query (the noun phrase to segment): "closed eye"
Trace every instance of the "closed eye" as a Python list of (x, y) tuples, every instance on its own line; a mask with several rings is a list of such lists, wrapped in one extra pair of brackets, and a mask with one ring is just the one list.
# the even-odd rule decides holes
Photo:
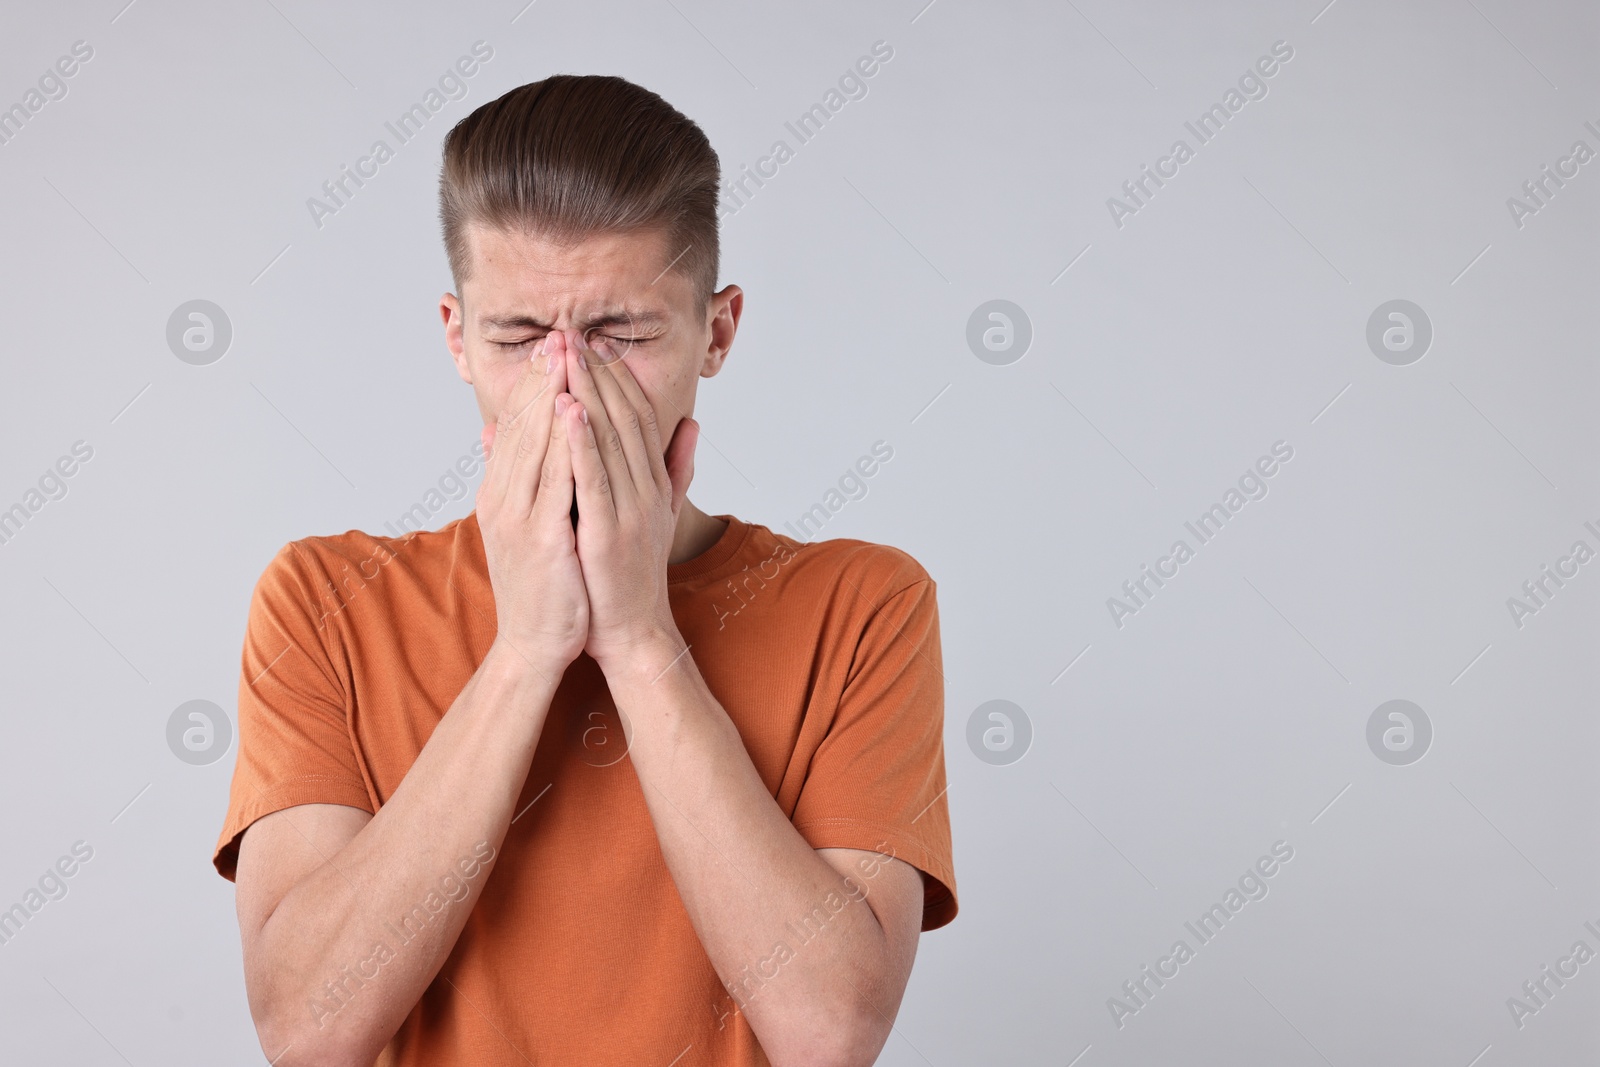
[[(541, 338), (530, 338), (517, 341), (503, 341), (491, 340), (490, 343), (503, 349), (516, 349), (537, 342)], [(605, 339), (620, 345), (641, 345), (649, 343), (653, 338), (616, 337), (609, 335), (603, 335)]]

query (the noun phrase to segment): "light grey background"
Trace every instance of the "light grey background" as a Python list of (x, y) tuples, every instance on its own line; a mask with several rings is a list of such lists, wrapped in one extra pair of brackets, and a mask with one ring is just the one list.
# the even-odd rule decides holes
[[(9, 7), (0, 37), (0, 106), (10, 106), (78, 39), (95, 54), (0, 152), (0, 285), (7, 298), (0, 507), (11, 507), (79, 439), (94, 455), (0, 552), (6, 743), (0, 751), (0, 909), (12, 905), (78, 839), (95, 855), (0, 953), (0, 1059), (37, 1065), (261, 1063), (244, 996), (231, 887), (209, 867), (234, 757), (191, 767), (167, 750), (167, 718), (184, 701), (209, 698), (233, 714), (245, 611), (254, 579), (284, 541), (394, 521), (477, 439), (476, 409), (444, 349), (435, 304), (449, 283), (434, 212), (439, 138), (476, 104), (550, 72), (618, 73), (657, 91), (704, 127), (730, 173), (757, 159), (879, 39), (894, 58), (723, 227), (723, 279), (745, 287), (748, 312), (726, 372), (701, 387), (697, 504), (779, 528), (808, 509), (879, 438), (895, 456), (822, 532), (901, 545), (939, 581), (947, 688), (946, 742), (961, 915), (926, 937), (884, 1064), (1579, 1064), (1599, 1055), (1600, 962), (1590, 962), (1519, 1029), (1506, 1002), (1600, 924), (1595, 824), (1596, 561), (1518, 626), (1506, 602), (1579, 540), (1598, 550), (1593, 306), (1600, 162), (1591, 162), (1519, 227), (1506, 202), (1580, 140), (1600, 150), (1594, 5), (1500, 0), (1005, 4), (952, 1), (771, 6), (697, 0), (369, 5), (108, 1)], [(305, 204), (479, 39), (495, 50), (468, 88), (319, 229)], [(1120, 1029), (1106, 1002), (1176, 940), (1280, 839), (1295, 858)], [(1155, 159), (1279, 40), (1294, 56), (1138, 213), (1116, 226), (1105, 201)], [(1120, 629), (1106, 605), (1279, 440), (1294, 457)], [(234, 327), (230, 351), (209, 367), (179, 361), (164, 340), (172, 310), (197, 297), (220, 304)], [(1423, 760), (1395, 767), (1367, 747), (1367, 718), (1391, 698), (1424, 708), (1435, 734)], [(1395, 367), (1367, 348), (1367, 318), (1393, 298), (1424, 308), (1435, 336), (1421, 361)], [(992, 298), (1020, 305), (1034, 333), (1023, 359), (996, 367), (968, 349), (967, 318)], [(968, 716), (996, 698), (1022, 707), (1034, 732), (1024, 759), (997, 767), (967, 747)]]

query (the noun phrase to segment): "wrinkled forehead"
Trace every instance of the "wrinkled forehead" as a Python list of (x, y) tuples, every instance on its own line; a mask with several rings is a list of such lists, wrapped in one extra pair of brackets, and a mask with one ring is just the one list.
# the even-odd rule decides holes
[(578, 329), (586, 334), (595, 330), (621, 330), (630, 335), (652, 335), (664, 331), (671, 323), (671, 313), (665, 308), (647, 304), (600, 300), (592, 302), (549, 305), (532, 302), (525, 304), (505, 304), (481, 303), (471, 306), (470, 313), (479, 329), (487, 331)]
[(658, 231), (595, 234), (576, 241), (560, 242), (547, 237), (473, 223), (466, 229), (472, 265), (460, 296), (492, 317), (511, 311), (537, 314), (542, 320), (568, 328), (606, 324), (631, 315), (635, 322), (670, 311), (685, 281), (667, 268), (664, 234)]

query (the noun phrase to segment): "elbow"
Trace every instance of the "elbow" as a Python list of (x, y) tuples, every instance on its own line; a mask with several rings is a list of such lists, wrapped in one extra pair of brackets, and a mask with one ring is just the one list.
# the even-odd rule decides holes
[(370, 1067), (380, 1050), (368, 1048), (348, 1026), (319, 1025), (303, 1002), (298, 1005), (283, 1003), (259, 1007), (252, 1003), (252, 1013), (260, 1046), (269, 1063), (276, 1067)]
[(874, 1019), (871, 1023), (858, 1028), (853, 1039), (830, 1053), (828, 1058), (822, 1061), (830, 1067), (874, 1067), (891, 1031), (887, 1025), (877, 1025), (881, 1020)]
[(803, 1046), (790, 1049), (786, 1055), (769, 1057), (774, 1067), (874, 1067), (892, 1029), (892, 1020), (887, 1020), (874, 1011), (869, 1013), (839, 1019), (830, 1026), (819, 1027)]
[(371, 1067), (376, 1054), (358, 1054), (350, 1047), (337, 1047), (315, 1034), (287, 1033), (280, 1029), (258, 1026), (257, 1031), (261, 1050), (273, 1067)]

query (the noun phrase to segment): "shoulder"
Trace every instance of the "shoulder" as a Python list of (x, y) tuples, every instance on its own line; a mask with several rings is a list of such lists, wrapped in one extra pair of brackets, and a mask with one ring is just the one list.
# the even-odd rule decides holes
[(285, 543), (267, 568), (296, 568), (311, 577), (333, 577), (352, 571), (372, 577), (375, 568), (383, 567), (397, 560), (418, 560), (451, 554), (459, 544), (476, 533), (469, 525), (471, 515), (454, 520), (434, 531), (411, 531), (395, 537), (352, 528), (337, 534), (311, 535)]
[(412, 531), (396, 537), (354, 529), (334, 534), (308, 536), (285, 542), (265, 565), (257, 584), (257, 595), (293, 595), (312, 602), (325, 602), (326, 610), (338, 611), (356, 590), (397, 568), (412, 573), (432, 560), (452, 559), (461, 543), (477, 531), (467, 528), (467, 517), (453, 521), (434, 531)]
[(806, 542), (752, 523), (750, 554), (761, 560), (772, 560), (790, 575), (790, 580), (800, 585), (822, 589), (852, 589), (875, 610), (898, 595), (925, 583), (932, 589), (935, 583), (925, 568), (912, 554), (898, 547), (854, 538), (837, 538)]

